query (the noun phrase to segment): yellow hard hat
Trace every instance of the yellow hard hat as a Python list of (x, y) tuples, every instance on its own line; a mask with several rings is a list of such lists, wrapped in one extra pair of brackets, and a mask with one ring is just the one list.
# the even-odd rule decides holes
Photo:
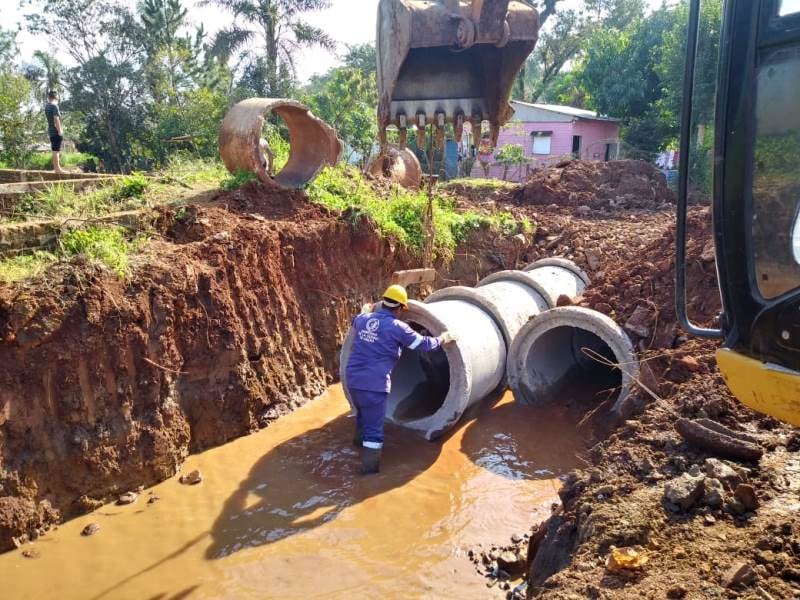
[(408, 295), (406, 289), (402, 286), (396, 284), (388, 287), (383, 296), (384, 298), (398, 303), (404, 307), (407, 307), (408, 301)]

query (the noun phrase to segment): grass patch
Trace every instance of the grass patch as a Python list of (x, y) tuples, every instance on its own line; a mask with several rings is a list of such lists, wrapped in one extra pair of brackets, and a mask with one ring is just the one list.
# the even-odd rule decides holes
[(121, 278), (127, 276), (129, 269), (130, 254), (140, 248), (145, 241), (145, 237), (138, 237), (130, 242), (125, 236), (125, 229), (117, 226), (93, 226), (85, 229), (68, 231), (59, 238), (59, 246), (63, 254), (67, 257), (82, 255), (90, 261), (104, 265)]
[[(426, 192), (417, 192), (395, 187), (389, 196), (380, 196), (373, 187), (369, 185), (358, 170), (349, 166), (327, 167), (309, 186), (308, 193), (311, 199), (330, 208), (342, 211), (350, 210), (355, 219), (365, 214), (375, 222), (381, 234), (390, 237), (415, 250), (422, 251), (424, 242), (423, 218), (427, 203)], [(457, 211), (453, 198), (437, 195), (434, 199), (434, 253), (437, 258), (451, 259), (456, 246), (467, 238), (470, 232), (483, 227), (495, 228), (507, 235), (532, 231), (532, 224), (528, 221), (519, 221), (507, 212), (485, 214), (474, 211)]]
[(462, 178), (450, 180), (440, 185), (440, 188), (444, 190), (463, 189), (468, 189), (478, 191), (491, 191), (511, 189), (519, 186), (519, 184), (498, 179), (476, 178)]
[(233, 191), (252, 181), (256, 181), (257, 179), (256, 175), (250, 171), (237, 170), (237, 171), (229, 175), (220, 182), (220, 189), (227, 191)]
[(159, 173), (158, 182), (165, 184), (175, 184), (192, 187), (199, 186), (217, 187), (229, 175), (227, 169), (219, 160), (205, 159), (200, 159), (184, 154), (178, 154), (170, 159), (169, 164)]
[(32, 254), (15, 256), (5, 259), (0, 259), (0, 281), (12, 283), (24, 280), (35, 276), (44, 271), (47, 267), (59, 258), (51, 252), (37, 251)]
[[(98, 159), (90, 154), (75, 152), (62, 152), (60, 156), (61, 166), (64, 168), (76, 168), (81, 167), (90, 160), (97, 164)], [(52, 170), (52, 153), (48, 152), (39, 152), (33, 154), (27, 159), (25, 168), (33, 170)]]

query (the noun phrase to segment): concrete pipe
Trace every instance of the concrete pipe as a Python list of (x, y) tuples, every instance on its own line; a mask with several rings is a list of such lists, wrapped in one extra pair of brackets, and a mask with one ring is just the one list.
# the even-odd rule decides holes
[(592, 400), (597, 402), (613, 399), (612, 410), (619, 412), (630, 392), (633, 382), (638, 378), (639, 366), (631, 341), (621, 327), (606, 315), (586, 308), (569, 306), (552, 309), (531, 320), (519, 331), (509, 351), (507, 368), (508, 380), (516, 401), (525, 404), (542, 405), (554, 402), (565, 403)]
[(581, 295), (590, 282), (589, 278), (576, 264), (569, 260), (561, 258), (546, 258), (530, 264), (521, 271), (513, 270), (499, 271), (488, 276), (476, 284), (478, 288), (504, 281), (505, 282), (516, 282), (523, 285), (533, 287), (544, 296), (550, 307), (557, 307), (559, 297), (564, 296), (573, 299)]
[[(458, 334), (458, 341), (429, 354), (405, 349), (392, 374), (392, 388), (387, 405), (387, 419), (396, 424), (417, 431), (429, 440), (437, 438), (456, 424), (467, 409), (476, 404), (499, 387), (504, 375), (506, 358), (506, 347), (502, 333), (491, 316), (473, 304), (456, 300), (445, 300), (427, 304), (411, 300), (403, 318), (415, 329), (423, 334), (437, 336), (446, 330)], [(347, 389), (346, 368), (355, 334), (351, 328), (341, 350), (340, 374), (346, 395), (352, 406), (352, 400)]]
[[(232, 173), (238, 170), (252, 172), (265, 184), (275, 183), (286, 188), (300, 188), (312, 181), (325, 166), (336, 164), (342, 151), (342, 142), (337, 137), (334, 129), (311, 113), (307, 106), (293, 100), (265, 98), (252, 98), (237, 103), (227, 113), (220, 128), (219, 139), (220, 154), (227, 169)], [(287, 164), (276, 174), (272, 175), (272, 154), (262, 138), (265, 119), (271, 111), (283, 119), (289, 131), (290, 153)]]
[(369, 173), (378, 178), (387, 179), (409, 189), (420, 189), (422, 178), (422, 168), (414, 152), (407, 148), (400, 149), (394, 146), (389, 146), (370, 162), (367, 168)]

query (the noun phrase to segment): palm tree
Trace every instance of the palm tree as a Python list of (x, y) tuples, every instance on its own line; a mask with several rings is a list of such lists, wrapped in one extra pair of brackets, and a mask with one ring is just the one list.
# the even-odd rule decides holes
[(64, 67), (53, 55), (43, 51), (38, 50), (33, 53), (33, 62), (25, 67), (24, 75), (37, 90), (37, 96), (44, 99), (49, 90), (54, 90), (60, 93), (63, 87), (63, 83), (62, 79), (64, 72)]
[(232, 13), (234, 20), (230, 26), (219, 31), (212, 44), (211, 53), (226, 60), (238, 54), (240, 64), (246, 63), (245, 78), (252, 84), (259, 81), (263, 82), (264, 93), (274, 96), (285, 94), (288, 81), (296, 76), (295, 60), (298, 52), (304, 48), (318, 46), (333, 51), (337, 43), (322, 30), (307, 23), (300, 17), (303, 13), (330, 7), (331, 0), (204, 0), (203, 5), (213, 5)]

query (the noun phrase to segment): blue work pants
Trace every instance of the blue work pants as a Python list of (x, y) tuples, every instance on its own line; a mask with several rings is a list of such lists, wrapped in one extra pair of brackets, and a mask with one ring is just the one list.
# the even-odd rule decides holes
[(384, 437), (384, 423), (388, 393), (351, 389), (350, 394), (357, 411), (357, 426), (362, 433), (363, 447), (377, 449), (382, 448)]

